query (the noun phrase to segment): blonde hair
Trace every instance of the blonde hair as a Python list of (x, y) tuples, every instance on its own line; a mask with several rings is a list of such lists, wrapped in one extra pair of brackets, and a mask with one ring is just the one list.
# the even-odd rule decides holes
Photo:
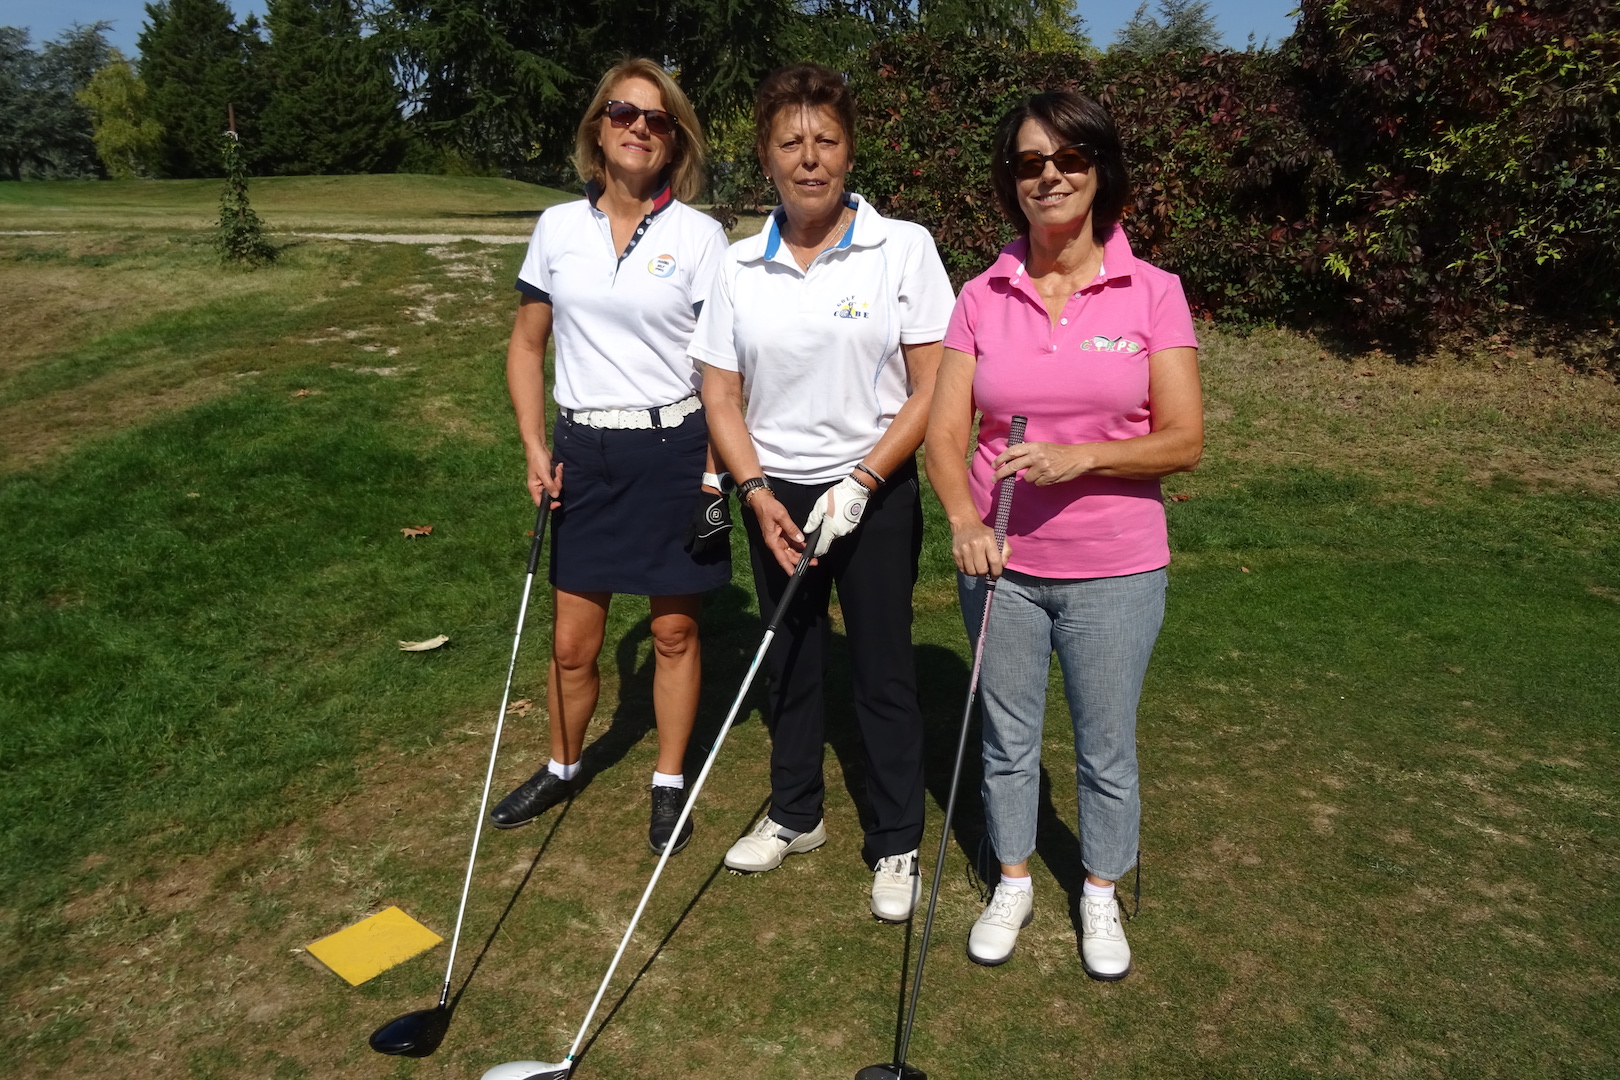
[(572, 163), (582, 180), (602, 182), (605, 178), (605, 158), (598, 140), (598, 124), (615, 88), (626, 79), (641, 78), (658, 87), (665, 108), (678, 122), (672, 141), (671, 162), (665, 169), (672, 196), (684, 202), (691, 202), (702, 193), (705, 182), (704, 168), (705, 144), (701, 126), (690, 102), (673, 78), (658, 64), (646, 58), (631, 58), (617, 63), (603, 75), (579, 125)]

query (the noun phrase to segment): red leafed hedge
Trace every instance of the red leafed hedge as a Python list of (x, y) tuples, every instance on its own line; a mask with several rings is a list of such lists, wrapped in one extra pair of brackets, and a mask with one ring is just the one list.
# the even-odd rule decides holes
[(1041, 89), (1073, 88), (1110, 106), (1125, 142), (1137, 197), (1124, 224), (1139, 252), (1181, 275), (1197, 311), (1228, 320), (1329, 324), (1380, 336), (1412, 338), (1529, 315), (1600, 328), (1620, 314), (1620, 17), (1609, 2), (1483, 4), (1468, 0), (1304, 0), (1299, 33), (1276, 52), (1138, 58), (1116, 54), (1095, 62), (1075, 54), (1019, 53), (993, 44), (908, 38), (879, 44), (854, 79), (862, 112), (856, 184), (886, 210), (930, 226), (958, 282), (978, 272), (1011, 236), (989, 191), (987, 154), (995, 122), (1018, 98)]

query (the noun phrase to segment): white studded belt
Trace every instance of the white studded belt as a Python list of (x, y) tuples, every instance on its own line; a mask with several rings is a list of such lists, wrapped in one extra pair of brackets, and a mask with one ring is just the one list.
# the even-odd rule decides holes
[(612, 409), (582, 410), (560, 409), (561, 416), (573, 423), (599, 429), (658, 429), (679, 427), (686, 417), (701, 408), (701, 399), (696, 393), (675, 403), (652, 409)]

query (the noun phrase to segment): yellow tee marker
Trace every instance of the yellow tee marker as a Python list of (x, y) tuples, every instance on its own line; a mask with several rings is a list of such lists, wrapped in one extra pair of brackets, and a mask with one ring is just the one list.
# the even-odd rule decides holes
[(359, 985), (388, 969), (438, 944), (442, 938), (394, 905), (383, 911), (307, 946), (307, 951), (352, 985)]

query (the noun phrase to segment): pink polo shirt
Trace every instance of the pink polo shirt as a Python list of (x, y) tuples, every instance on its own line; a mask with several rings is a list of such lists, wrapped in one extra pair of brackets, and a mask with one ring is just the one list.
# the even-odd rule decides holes
[[(1026, 276), (1027, 238), (1007, 245), (990, 268), (963, 287), (943, 345), (977, 357), (973, 398), (982, 415), (977, 446), (970, 468), (970, 486), (976, 505), (990, 523), (992, 460), (1005, 450), (1011, 416), (1027, 416), (1026, 440), (1070, 444), (1129, 438), (1150, 433), (1149, 355), (1168, 348), (1197, 345), (1191, 315), (1178, 277), (1135, 258), (1122, 229), (1115, 228), (1104, 247), (1103, 269), (1095, 281), (1070, 297), (1055, 327), (1042, 300)], [(1088, 578), (1128, 575), (1164, 567), (1169, 560), (1165, 514), (1158, 481), (1087, 476), (1044, 487), (1017, 480), (1009, 527), (1011, 569), (1039, 577)]]

